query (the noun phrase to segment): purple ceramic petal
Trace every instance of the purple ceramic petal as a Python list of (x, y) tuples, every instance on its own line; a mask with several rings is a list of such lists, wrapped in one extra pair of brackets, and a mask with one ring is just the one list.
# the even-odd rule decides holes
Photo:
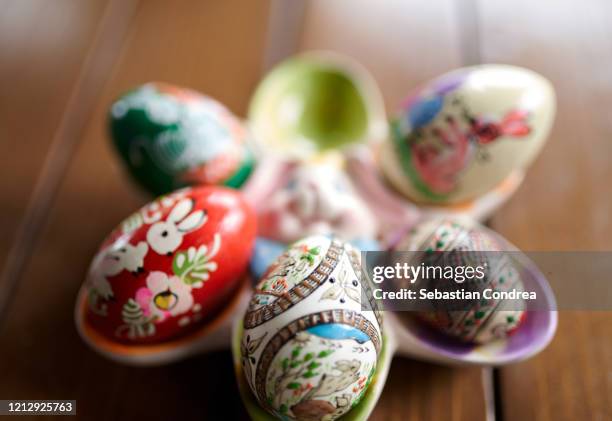
[(524, 257), (523, 261), (520, 262), (523, 270), (522, 275), (523, 282), (526, 290), (535, 291), (538, 298), (537, 301), (526, 301), (527, 305), (527, 317), (519, 329), (512, 335), (508, 339), (508, 341), (503, 353), (504, 358), (513, 359), (522, 359), (523, 355), (530, 356), (542, 349), (552, 338), (556, 329), (557, 322), (556, 303), (553, 292), (544, 276), (532, 261)]
[(439, 95), (445, 95), (450, 92), (455, 90), (464, 82), (470, 72), (464, 71), (450, 74), (446, 77), (441, 78), (433, 82), (431, 86), (431, 91), (432, 91)]
[[(404, 327), (435, 355), (441, 356), (460, 363), (495, 365), (506, 364), (523, 360), (532, 356), (544, 349), (553, 338), (557, 325), (556, 301), (553, 292), (543, 274), (531, 260), (521, 254), (516, 262), (520, 265), (525, 290), (537, 292), (537, 301), (526, 301), (526, 318), (517, 330), (509, 338), (481, 345), (463, 343), (453, 338), (443, 334), (418, 321), (402, 319)], [(504, 246), (506, 250), (516, 252), (517, 249), (500, 236), (492, 232)], [(503, 345), (500, 352), (500, 341)]]

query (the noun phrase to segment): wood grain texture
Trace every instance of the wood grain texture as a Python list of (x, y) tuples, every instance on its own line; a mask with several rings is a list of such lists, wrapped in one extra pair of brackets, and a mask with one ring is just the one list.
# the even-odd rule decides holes
[(399, 421), (410, 420), (418, 421), (423, 420), (484, 420), (486, 412), (481, 374), (481, 370), (473, 368), (452, 368), (420, 362), (402, 358), (395, 358), (392, 363), (388, 379), (380, 399), (371, 416), (371, 420)]
[[(462, 50), (463, 32), (469, 28), (462, 28), (463, 20), (458, 19), (456, 5), (450, 0), (431, 2), (396, 0), (373, 2), (362, 0), (335, 1), (315, 0), (308, 3), (304, 19), (301, 50), (330, 50), (349, 55), (365, 66), (373, 75), (381, 89), (388, 112), (392, 114), (411, 91), (427, 80), (464, 64), (463, 60), (470, 56)], [(482, 371), (477, 368), (452, 369), (398, 358), (393, 361), (389, 377), (382, 396), (372, 415), (373, 420), (482, 420), (486, 418), (487, 411), (482, 380)]]
[(495, 226), (520, 248), (527, 250), (612, 250), (612, 195), (608, 194), (612, 177), (612, 166), (610, 160), (612, 153), (610, 109), (612, 109), (612, 75), (609, 71), (612, 60), (612, 40), (609, 29), (612, 22), (612, 5), (605, 1), (582, 2), (570, 0), (557, 1), (543, 1), (533, 6), (527, 1), (494, 6), (484, 1), (480, 3), (481, 53), (483, 62), (502, 62), (529, 67), (550, 79), (557, 91), (558, 108), (556, 120), (548, 143), (529, 172), (525, 183), (514, 197), (494, 218)]
[(63, 0), (52, 2), (29, 0), (8, 0), (1, 2), (0, 25), (0, 144), (6, 153), (0, 154), (0, 167), (4, 176), (0, 178), (0, 190), (2, 194), (0, 210), (0, 268), (4, 268), (8, 254), (15, 240), (40, 172), (46, 158), (81, 69), (92, 46), (107, 5), (108, 0), (94, 0), (87, 2), (76, 0)]
[(424, 2), (416, 0), (388, 0), (373, 2), (366, 0), (345, 0), (337, 1), (315, 0), (309, 2), (305, 15), (301, 50), (328, 49), (349, 55), (365, 66), (373, 75), (380, 87), (389, 113), (393, 113), (410, 92), (420, 84), (437, 75), (462, 65), (458, 39), (459, 29), (452, 0)]
[[(585, 2), (562, 0), (550, 1), (479, 2), (478, 7), (482, 61), (487, 62), (503, 62), (532, 68), (549, 78), (556, 87), (558, 96), (558, 114), (550, 140), (528, 175), (525, 183), (511, 200), (493, 219), (493, 226), (523, 250), (612, 250), (612, 196), (609, 192), (612, 179), (612, 142), (612, 128), (610, 114), (612, 107), (612, 35), (612, 5), (606, 1)], [(560, 311), (558, 333), (549, 347), (534, 359), (502, 369), (500, 379), (504, 419), (523, 419), (554, 420), (564, 419), (599, 420), (612, 419), (612, 312)]]
[(67, 166), (71, 158), (82, 131), (102, 88), (105, 83), (117, 57), (117, 51), (122, 44), (136, 4), (136, 0), (110, 0), (105, 6), (93, 39), (72, 87), (57, 128), (40, 146), (48, 146), (42, 166), (39, 169), (37, 160), (30, 161), (28, 156), (17, 155), (17, 162), (24, 162), (31, 166), (32, 173), (37, 174), (36, 183), (32, 187), (28, 179), (17, 178), (17, 184), (26, 190), (32, 190), (30, 199), (18, 218), (14, 238), (6, 255), (6, 263), (2, 268), (0, 283), (3, 292), (0, 296), (0, 321), (5, 312), (8, 299), (12, 294), (32, 246), (46, 219), (46, 211), (52, 202)]
[(229, 353), (213, 354), (165, 367), (141, 369), (123, 367), (98, 356), (86, 347), (75, 331), (72, 314), (77, 291), (83, 281), (89, 262), (106, 234), (127, 215), (149, 199), (129, 183), (110, 147), (106, 133), (106, 112), (112, 100), (128, 87), (151, 80), (163, 80), (192, 87), (219, 99), (238, 112), (243, 112), (252, 89), (259, 76), (267, 15), (267, 2), (220, 1), (216, 2), (185, 1), (173, 2), (171, 8), (166, 1), (148, 1), (140, 3), (111, 82), (105, 86), (85, 129), (79, 136), (80, 142), (53, 203), (46, 211), (47, 223), (32, 247), (15, 291), (9, 298), (8, 314), (0, 332), (3, 345), (0, 350), (0, 396), (8, 398), (50, 399), (63, 397), (78, 400), (78, 414), (85, 419), (161, 419), (244, 418), (245, 414), (239, 400)]

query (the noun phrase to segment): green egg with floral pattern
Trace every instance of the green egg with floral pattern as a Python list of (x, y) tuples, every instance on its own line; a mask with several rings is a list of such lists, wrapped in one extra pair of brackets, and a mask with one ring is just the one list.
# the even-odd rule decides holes
[(155, 195), (163, 194), (181, 187), (192, 185), (223, 185), (235, 188), (240, 187), (250, 175), (254, 164), (253, 156), (248, 146), (248, 132), (240, 120), (219, 102), (192, 90), (164, 83), (151, 82), (140, 86), (125, 94), (112, 104), (109, 115), (111, 137), (117, 151), (132, 178), (145, 189)]

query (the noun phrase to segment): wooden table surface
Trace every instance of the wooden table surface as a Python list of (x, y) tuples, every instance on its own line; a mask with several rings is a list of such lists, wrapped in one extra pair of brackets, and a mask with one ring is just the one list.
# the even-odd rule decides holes
[[(363, 0), (294, 2), (290, 11), (281, 1), (44, 0), (0, 0), (0, 164), (0, 235), (0, 399), (77, 399), (79, 416), (86, 419), (246, 419), (237, 394), (229, 352), (220, 352), (157, 368), (133, 368), (117, 365), (96, 355), (79, 339), (72, 321), (73, 303), (91, 258), (103, 237), (125, 216), (147, 201), (147, 197), (125, 179), (105, 133), (106, 111), (113, 98), (131, 86), (150, 80), (161, 80), (191, 87), (219, 99), (239, 115), (244, 115), (249, 98), (264, 69), (278, 57), (293, 51), (324, 48), (345, 52), (367, 65), (380, 83), (390, 111), (416, 84), (458, 66), (499, 61), (531, 68), (547, 76), (558, 89), (559, 110), (552, 137), (516, 195), (492, 218), (491, 225), (523, 250), (612, 250), (612, 5), (608, 0), (418, 1), (414, 0), (373, 2)], [(492, 371), (475, 368), (449, 368), (403, 359), (394, 359), (387, 385), (371, 418), (383, 420), (478, 420), (496, 417), (507, 420), (612, 420), (612, 312), (561, 312), (558, 333), (549, 348), (531, 360)], [(278, 16), (290, 16), (295, 25), (278, 24)], [(265, 48), (272, 43), (278, 51)]]

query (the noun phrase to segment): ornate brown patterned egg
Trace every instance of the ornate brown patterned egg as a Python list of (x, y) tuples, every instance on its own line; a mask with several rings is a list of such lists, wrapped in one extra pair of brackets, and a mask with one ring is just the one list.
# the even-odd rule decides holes
[(253, 393), (261, 405), (272, 414), (296, 420), (334, 419), (344, 414), (362, 398), (375, 372), (377, 359), (382, 347), (381, 317), (379, 311), (363, 311), (372, 308), (368, 286), (360, 276), (360, 253), (347, 243), (321, 236), (313, 236), (294, 243), (273, 263), (257, 285), (244, 319), (244, 329), (241, 347), (242, 361), (245, 377)]
[[(524, 311), (525, 303), (521, 298), (513, 299), (504, 299), (500, 294), (512, 291), (524, 292), (520, 271), (516, 266), (512, 257), (504, 248), (497, 235), (475, 222), (465, 218), (449, 219), (433, 218), (418, 225), (393, 248), (399, 251), (420, 251), (417, 264), (455, 269), (460, 266), (482, 267), (483, 276), (474, 276), (469, 279), (421, 279), (409, 287), (419, 289), (425, 286), (430, 293), (436, 290), (462, 293), (451, 300), (442, 302), (442, 298), (433, 298), (431, 302), (433, 310), (417, 312), (417, 317), (445, 334), (456, 338), (464, 342), (483, 343), (506, 337), (517, 329), (526, 315)], [(415, 313), (403, 313), (409, 317)]]

